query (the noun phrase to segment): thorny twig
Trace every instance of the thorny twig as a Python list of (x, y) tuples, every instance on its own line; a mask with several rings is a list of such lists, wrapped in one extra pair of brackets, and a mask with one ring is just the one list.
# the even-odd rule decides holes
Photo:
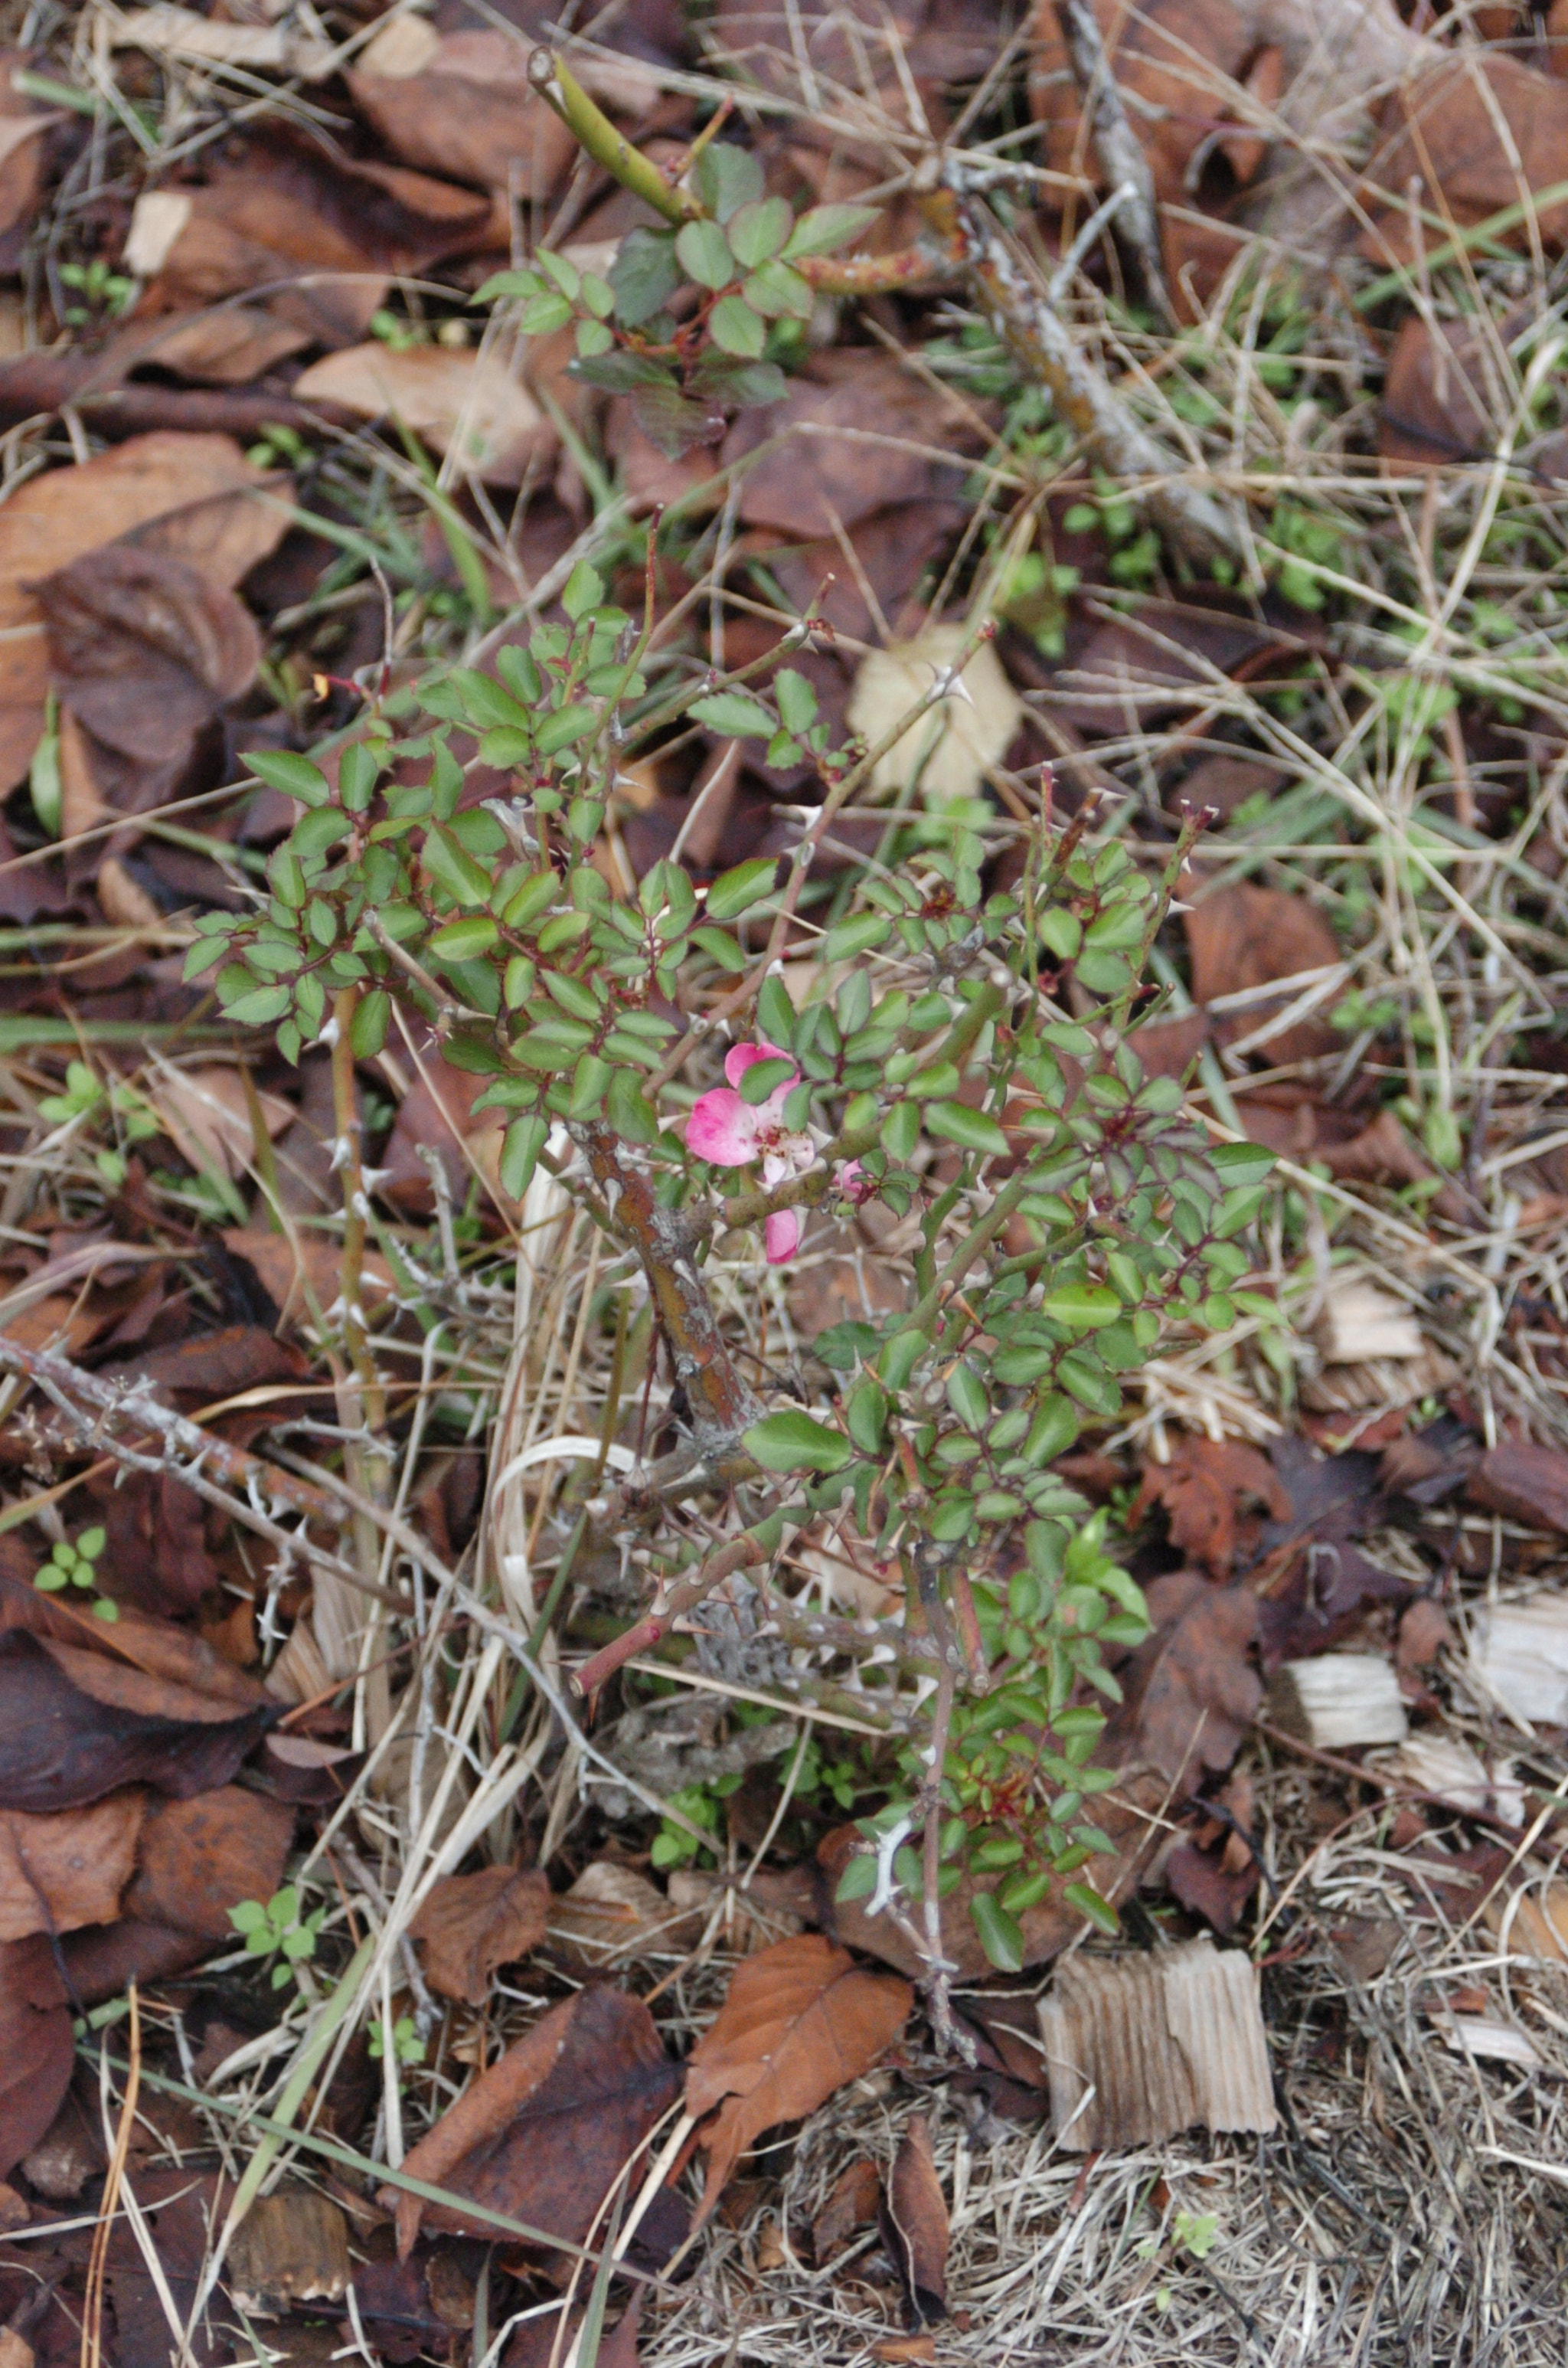
[(1104, 469), (1127, 482), (1128, 497), (1138, 503), (1172, 542), (1202, 565), (1220, 558), (1240, 565), (1246, 556), (1240, 529), (1229, 508), (1187, 474), (1140, 422), (1089, 357), (1017, 256), (989, 209), (968, 188), (961, 168), (949, 163), (944, 183), (933, 178), (921, 200), (935, 228), (957, 242), (974, 294), (1017, 361), (1050, 391), (1058, 412), (1093, 448)]
[(1145, 295), (1170, 322), (1174, 313), (1164, 275), (1156, 193), (1148, 158), (1129, 120), (1091, 0), (1053, 0), (1054, 9), (1071, 57), (1096, 153), (1109, 188), (1123, 196), (1113, 223), (1117, 244), (1131, 260)]

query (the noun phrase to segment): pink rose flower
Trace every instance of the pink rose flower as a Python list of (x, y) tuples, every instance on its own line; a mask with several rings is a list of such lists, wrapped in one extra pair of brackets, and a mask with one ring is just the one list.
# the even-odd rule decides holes
[[(697, 1099), (686, 1124), (687, 1149), (713, 1165), (734, 1167), (761, 1161), (764, 1187), (774, 1187), (807, 1171), (816, 1156), (810, 1134), (785, 1127), (783, 1114), (786, 1100), (800, 1078), (792, 1063), (790, 1074), (761, 1104), (749, 1104), (736, 1089), (746, 1072), (758, 1061), (790, 1057), (766, 1042), (733, 1045), (725, 1058), (726, 1087), (712, 1089)], [(795, 1254), (801, 1237), (799, 1213), (790, 1208), (770, 1215), (765, 1223), (765, 1250), (769, 1263), (784, 1263)]]

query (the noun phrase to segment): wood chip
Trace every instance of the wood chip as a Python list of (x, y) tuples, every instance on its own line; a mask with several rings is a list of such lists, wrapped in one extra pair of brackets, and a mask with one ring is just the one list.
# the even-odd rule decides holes
[(1386, 1780), (1467, 1814), (1490, 1815), (1516, 1827), (1524, 1821), (1524, 1795), (1510, 1761), (1500, 1762), (1490, 1771), (1470, 1748), (1457, 1739), (1433, 1733), (1412, 1734), (1396, 1750), (1380, 1756), (1368, 1767)]
[(1269, 1710), (1273, 1723), (1317, 1749), (1335, 1751), (1360, 1746), (1403, 1742), (1409, 1728), (1395, 1668), (1379, 1655), (1327, 1654), (1283, 1664), (1270, 1687)]
[(1312, 1338), (1325, 1364), (1352, 1364), (1375, 1360), (1414, 1360), (1423, 1356), (1425, 1345), (1418, 1325), (1403, 1302), (1364, 1281), (1351, 1281), (1331, 1290)]
[(1482, 1609), (1473, 1619), (1471, 1669), (1487, 1692), (1517, 1718), (1540, 1725), (1568, 1725), (1568, 1596), (1542, 1593), (1524, 1601)]
[(1490, 2018), (1458, 2015), (1437, 2009), (1429, 2014), (1432, 2024), (1454, 2053), (1512, 2064), (1523, 2069), (1539, 2069), (1543, 2060), (1527, 2034), (1516, 2025)]
[(1217, 1951), (1206, 1938), (1143, 1956), (1071, 1958), (1058, 1972), (1052, 1994), (1040, 2003), (1040, 2020), (1050, 2081), (1051, 2115), (1058, 2140), (1068, 2151), (1087, 2152), (1165, 2139), (1198, 2124), (1221, 2132), (1271, 2132), (1277, 2123), (1256, 1970), (1243, 1951)]
[(230, 2283), (235, 2302), (244, 2309), (264, 2309), (305, 2301), (337, 2301), (347, 2288), (351, 2273), (346, 2217), (339, 2205), (312, 2190), (292, 2187), (258, 2200), (234, 2233), (229, 2254)]

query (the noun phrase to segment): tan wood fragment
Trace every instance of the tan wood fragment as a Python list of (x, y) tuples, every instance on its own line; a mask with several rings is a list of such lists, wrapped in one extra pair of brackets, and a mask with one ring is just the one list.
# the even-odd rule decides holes
[(1040, 2002), (1040, 2016), (1056, 2138), (1068, 2151), (1087, 2152), (1165, 2139), (1197, 2124), (1221, 2132), (1270, 2132), (1277, 2123), (1256, 1970), (1243, 1951), (1217, 1951), (1207, 1938), (1150, 1954), (1070, 1958), (1058, 1971), (1052, 1994)]
[(1318, 1749), (1335, 1751), (1360, 1746), (1403, 1742), (1409, 1729), (1394, 1667), (1379, 1655), (1329, 1654), (1282, 1665), (1270, 1686), (1269, 1713), (1274, 1724)]

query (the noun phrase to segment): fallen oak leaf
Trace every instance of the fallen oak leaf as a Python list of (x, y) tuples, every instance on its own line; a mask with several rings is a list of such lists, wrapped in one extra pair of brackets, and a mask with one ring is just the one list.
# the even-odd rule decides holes
[(707, 2180), (694, 2226), (708, 2219), (736, 2162), (766, 2128), (812, 2112), (841, 2087), (869, 2071), (902, 2030), (913, 2007), (913, 1992), (906, 1981), (858, 1967), (847, 1952), (817, 1933), (787, 1939), (741, 1963), (732, 1979), (725, 2003), (687, 2062), (686, 2111), (704, 2125), (699, 2137), (709, 2157)]
[(431, 1987), (442, 1995), (478, 2008), (485, 2004), (494, 1969), (527, 1954), (544, 1938), (552, 1904), (548, 1880), (541, 1871), (502, 1865), (437, 1881), (409, 1927), (410, 1936), (423, 1944), (425, 1972)]
[(1290, 1499), (1266, 1457), (1257, 1450), (1241, 1442), (1183, 1434), (1173, 1441), (1167, 1463), (1145, 1463), (1140, 1493), (1130, 1511), (1130, 1520), (1135, 1522), (1157, 1504), (1167, 1511), (1171, 1543), (1219, 1577), (1229, 1573), (1235, 1556), (1238, 1508), (1242, 1498), (1251, 1497), (1262, 1502), (1278, 1520), (1290, 1518)]
[[(402, 2166), (405, 2174), (519, 2219), (574, 2246), (585, 2241), (609, 2188), (679, 2090), (679, 2068), (670, 2062), (647, 2008), (619, 1989), (594, 1987), (554, 2007), (477, 2079), (412, 2150)], [(460, 2235), (490, 2236), (490, 2223), (467, 2219), (457, 2207), (432, 2204), (407, 2191), (387, 2187), (377, 2197), (395, 2220), (399, 2256), (406, 2260), (423, 2224)]]

